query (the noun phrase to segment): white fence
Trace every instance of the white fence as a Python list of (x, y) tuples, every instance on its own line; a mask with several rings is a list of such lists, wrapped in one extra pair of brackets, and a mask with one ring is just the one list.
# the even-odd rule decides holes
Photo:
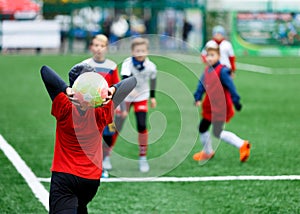
[(11, 48), (60, 48), (60, 28), (59, 24), (55, 21), (2, 21), (2, 43), (2, 49)]

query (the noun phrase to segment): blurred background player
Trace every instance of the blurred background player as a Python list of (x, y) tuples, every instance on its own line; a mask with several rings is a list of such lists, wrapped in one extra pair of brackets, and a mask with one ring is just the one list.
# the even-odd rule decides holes
[[(148, 110), (148, 100), (150, 96), (150, 104), (152, 108), (156, 107), (155, 91), (156, 83), (156, 73), (157, 75), (156, 65), (147, 57), (148, 53), (148, 49), (149, 43), (147, 39), (141, 38), (136, 38), (132, 40), (131, 46), (132, 56), (124, 60), (121, 69), (121, 73), (123, 80), (131, 76), (135, 76), (137, 80), (137, 85), (133, 90), (125, 99), (125, 103), (127, 112), (129, 112), (131, 106), (133, 106), (137, 123), (138, 134), (139, 152), (139, 170), (142, 172), (148, 172), (150, 169), (146, 156), (147, 155), (148, 137), (148, 133), (146, 123), (147, 114)], [(121, 117), (116, 117), (115, 123), (117, 131), (115, 135), (117, 136), (117, 132), (120, 132), (127, 114), (125, 114)], [(150, 79), (150, 85), (148, 84)]]
[(183, 20), (182, 36), (183, 44), (183, 49), (186, 50), (187, 48), (187, 44), (189, 35), (193, 28), (192, 24), (190, 22), (189, 23), (185, 17)]
[[(91, 39), (89, 48), (93, 56), (83, 61), (82, 63), (86, 63), (96, 69), (94, 70), (105, 78), (109, 86), (116, 84), (120, 81), (117, 64), (111, 60), (106, 58), (106, 54), (108, 50), (108, 38), (102, 34), (98, 34)], [(103, 138), (105, 143), (103, 143), (103, 173), (102, 177), (108, 177), (108, 173), (107, 170), (111, 170), (112, 166), (110, 161), (109, 154), (113, 147), (113, 142), (112, 138), (115, 131), (114, 122), (106, 126), (103, 132)], [(71, 72), (77, 72), (72, 69)]]
[[(202, 119), (199, 126), (200, 138), (203, 145), (203, 150), (193, 156), (193, 159), (197, 161), (202, 161), (210, 159), (214, 156), (214, 149), (213, 151), (210, 135), (209, 128), (212, 123), (213, 127), (213, 132), (214, 136), (238, 148), (240, 152), (240, 161), (245, 162), (248, 158), (250, 154), (250, 145), (248, 141), (242, 139), (233, 133), (228, 131), (223, 130), (224, 123), (229, 121), (234, 115), (233, 105), (237, 111), (240, 111), (242, 107), (240, 103), (240, 97), (237, 92), (232, 80), (229, 69), (220, 63), (220, 53), (219, 46), (215, 41), (211, 41), (206, 44), (206, 58), (208, 66), (206, 68), (198, 84), (197, 90), (194, 95), (195, 100), (195, 104), (198, 108), (202, 104)], [(201, 100), (204, 93), (206, 94), (202, 103)]]
[[(231, 43), (225, 38), (226, 34), (224, 27), (223, 27), (219, 25), (213, 28), (212, 33), (213, 39), (207, 42), (215, 41), (219, 46), (220, 54), (220, 63), (224, 65), (228, 68), (233, 72), (235, 72), (236, 68), (235, 61), (235, 56), (233, 48)], [(205, 48), (204, 48), (201, 53), (201, 57), (203, 62), (205, 63), (207, 62), (206, 55), (207, 57), (207, 52)]]

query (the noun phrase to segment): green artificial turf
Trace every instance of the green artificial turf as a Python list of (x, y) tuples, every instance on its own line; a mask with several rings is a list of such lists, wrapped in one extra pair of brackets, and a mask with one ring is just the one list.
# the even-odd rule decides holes
[[(300, 70), (298, 75), (284, 74), (284, 70), (288, 68), (296, 69), (300, 67), (299, 57), (270, 58), (266, 57), (239, 57), (237, 62), (275, 68), (275, 74), (264, 74), (238, 70), (234, 81), (241, 97), (242, 109), (225, 128), (248, 140), (253, 144), (249, 161), (243, 164), (239, 163), (239, 153), (237, 149), (223, 142), (219, 142), (215, 157), (204, 165), (200, 165), (192, 160), (192, 155), (201, 149), (197, 129), (200, 118), (200, 110), (193, 106), (193, 93), (197, 86), (198, 78), (203, 70), (203, 65), (199, 63), (189, 63), (179, 62), (167, 56), (150, 56), (158, 67), (157, 100), (157, 109), (149, 109), (149, 142), (148, 157), (152, 171), (146, 174), (138, 173), (138, 150), (135, 120), (132, 110), (114, 150), (112, 161), (113, 165), (112, 176), (129, 176), (133, 177), (158, 176), (190, 177), (207, 176), (248, 175), (300, 175), (299, 118), (300, 102), (299, 98), (300, 80)], [(236, 213), (300, 213), (300, 181), (210, 181), (212, 182), (177, 183), (102, 183), (96, 196), (89, 206), (90, 213)], [(39, 70), (44, 63), (54, 69), (67, 81), (67, 71), (76, 63), (89, 56), (67, 56), (0, 56), (1, 72), (0, 133), (15, 149), (38, 177), (49, 177), (53, 151), (55, 132), (55, 119), (50, 115), (51, 102), (40, 77)], [(0, 150), (0, 213), (46, 213), (41, 203), (36, 199), (28, 186), (13, 166)], [(110, 56), (118, 62), (122, 62), (123, 56)], [(44, 183), (45, 187), (49, 190), (49, 183)]]

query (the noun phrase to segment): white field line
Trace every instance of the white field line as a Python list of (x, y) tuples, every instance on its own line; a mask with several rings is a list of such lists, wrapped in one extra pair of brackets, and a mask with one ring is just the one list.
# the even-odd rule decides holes
[(238, 70), (241, 70), (249, 71), (253, 72), (267, 74), (272, 74), (273, 72), (272, 73), (272, 68), (267, 67), (263, 66), (253, 65), (252, 64), (238, 63), (237, 61), (236, 66)]
[(47, 211), (49, 211), (49, 193), (41, 183), (36, 176), (21, 157), (19, 155), (10, 144), (9, 145), (5, 139), (4, 139), (2, 135), (0, 135), (0, 148), (4, 153), (17, 170), (22, 176), (34, 194), (37, 199), (41, 202)]
[[(300, 175), (289, 175), (267, 176), (258, 176), (248, 175), (246, 176), (222, 176), (200, 177), (140, 177), (132, 178), (134, 177), (107, 178), (103, 178), (102, 177), (101, 182), (106, 182), (110, 183), (117, 182), (168, 182), (200, 182), (221, 181), (251, 181), (249, 180), (256, 181), (269, 181), (296, 180), (300, 180)], [(37, 178), (42, 182), (50, 182), (50, 178)]]
[(298, 74), (296, 75), (300, 74), (300, 68), (275, 68), (273, 69), (272, 69), (274, 73), (274, 74), (278, 74), (282, 75), (287, 74), (293, 75), (291, 74)]
[[(251, 64), (243, 63), (236, 62), (236, 66), (238, 70), (248, 71), (257, 73), (270, 74), (284, 75), (289, 74), (300, 74), (300, 68), (272, 68), (264, 66), (255, 65)], [(167, 55), (169, 56), (174, 59), (175, 59), (180, 62), (191, 63), (203, 64), (200, 58), (200, 52), (199, 54), (199, 58), (198, 56), (183, 54), (171, 54)]]

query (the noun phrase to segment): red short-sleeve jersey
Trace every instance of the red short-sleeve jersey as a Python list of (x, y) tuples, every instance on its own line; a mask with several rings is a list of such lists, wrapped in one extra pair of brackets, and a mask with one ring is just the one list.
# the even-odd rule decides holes
[(72, 104), (64, 93), (61, 93), (54, 98), (52, 105), (52, 115), (57, 119), (56, 130), (56, 136), (53, 161), (51, 171), (69, 173), (83, 178), (92, 179), (100, 179), (102, 171), (102, 131), (106, 125), (112, 122), (112, 102), (102, 107), (88, 109), (85, 113), (81, 112)]

